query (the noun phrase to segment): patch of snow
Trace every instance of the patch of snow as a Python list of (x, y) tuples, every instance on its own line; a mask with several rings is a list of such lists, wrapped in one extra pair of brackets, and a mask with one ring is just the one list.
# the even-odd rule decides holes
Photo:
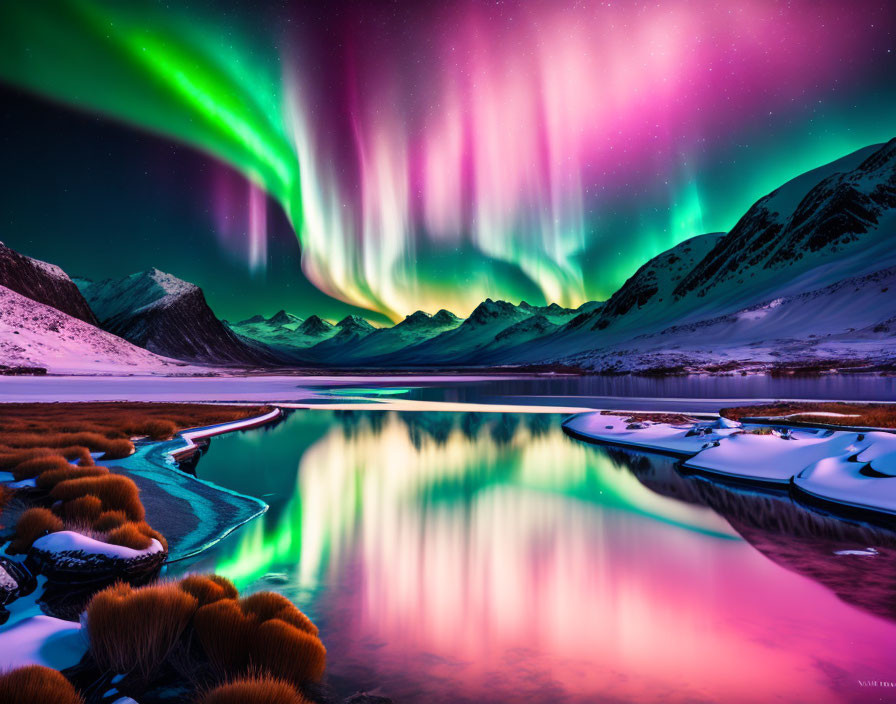
[(883, 477), (866, 473), (867, 465), (860, 461), (849, 461), (848, 457), (827, 457), (807, 468), (794, 479), (794, 484), (797, 489), (812, 496), (834, 502), (867, 509), (896, 513), (896, 477), (887, 476)]
[(883, 432), (870, 432), (865, 434), (865, 441), (871, 444), (857, 456), (857, 461), (870, 463), (871, 468), (875, 471), (896, 478), (896, 435)]
[(850, 451), (857, 439), (857, 433), (804, 430), (792, 430), (786, 439), (777, 435), (739, 434), (727, 438), (716, 446), (704, 450), (684, 463), (685, 467), (732, 477), (776, 483), (789, 483), (792, 478), (808, 466), (826, 457), (842, 455)]
[(73, 531), (60, 531), (38, 538), (33, 544), (33, 548), (55, 554), (70, 552), (82, 552), (87, 555), (99, 555), (107, 557), (129, 560), (160, 552), (164, 549), (158, 540), (152, 539), (150, 546), (144, 550), (137, 550), (123, 546), (109, 544), (89, 537)]
[(738, 431), (739, 426), (729, 427), (718, 427), (711, 423), (687, 423), (680, 425), (648, 422), (629, 423), (622, 417), (595, 412), (579, 414), (565, 421), (563, 427), (573, 434), (588, 439), (611, 443), (635, 446), (690, 456), (695, 454), (710, 444)]
[(27, 617), (0, 633), (0, 670), (5, 671), (15, 668), (30, 665), (40, 665), (59, 670), (76, 665), (87, 650), (87, 642), (81, 631), (81, 625), (44, 615)]

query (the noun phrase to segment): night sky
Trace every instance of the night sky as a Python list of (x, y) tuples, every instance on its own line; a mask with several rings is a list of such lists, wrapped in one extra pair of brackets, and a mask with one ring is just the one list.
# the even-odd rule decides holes
[(57, 263), (74, 276), (116, 277), (154, 266), (201, 285), (217, 313), (231, 320), (279, 310), (336, 317), (363, 309), (372, 321), (445, 306), (463, 315), (485, 297), (574, 305), (611, 294), (644, 260), (694, 234), (729, 229), (752, 202), (789, 178), (857, 149), (896, 136), (896, 7), (887, 2), (489, 2), (325, 3), (177, 3), (50, 0), (39, 3), (5, 3), (0, 10), (0, 138), (3, 146), (0, 239), (24, 253)]

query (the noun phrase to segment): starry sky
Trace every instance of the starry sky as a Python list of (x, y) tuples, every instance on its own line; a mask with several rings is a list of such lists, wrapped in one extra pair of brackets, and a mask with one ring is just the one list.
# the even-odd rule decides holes
[(353, 311), (379, 322), (445, 306), (463, 316), (486, 297), (570, 305), (607, 297), (647, 259), (693, 235), (730, 229), (752, 202), (793, 176), (896, 134), (896, 11), (891, 2), (799, 0), (625, 2), (521, 1), (268, 3), (50, 0), (0, 5), (0, 138), (3, 144), (0, 240), (90, 279), (119, 276), (154, 266), (201, 285), (217, 313), (230, 320), (287, 310), (336, 318)]

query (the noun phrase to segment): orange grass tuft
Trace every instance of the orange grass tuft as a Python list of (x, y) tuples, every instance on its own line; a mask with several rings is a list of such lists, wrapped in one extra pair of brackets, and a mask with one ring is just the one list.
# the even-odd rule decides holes
[(63, 519), (67, 523), (75, 523), (85, 525), (92, 525), (95, 520), (100, 516), (103, 508), (101, 500), (97, 497), (93, 495), (86, 495), (63, 503), (57, 512)]
[(36, 479), (35, 483), (38, 488), (46, 491), (50, 491), (60, 482), (70, 479), (75, 479), (85, 477), (102, 476), (108, 474), (109, 470), (104, 467), (98, 466), (69, 466), (71, 467), (52, 469), (43, 471)]
[(134, 590), (127, 585), (119, 583), (96, 594), (89, 603), (86, 612), (90, 650), (97, 663), (102, 667), (121, 674), (135, 672), (145, 679), (149, 678), (169, 655), (189, 623), (198, 605), (195, 598), (179, 589), (176, 584), (159, 584)]
[(141, 533), (149, 538), (153, 538), (159, 541), (165, 551), (168, 552), (168, 545), (167, 541), (163, 535), (149, 526), (149, 524), (144, 521), (139, 521), (132, 523)]
[(234, 585), (226, 578), (215, 575), (190, 575), (181, 580), (179, 584), (181, 589), (193, 595), (202, 606), (224, 599), (238, 599), (238, 593)]
[(107, 460), (121, 459), (130, 456), (134, 451), (134, 447), (132, 442), (127, 439), (114, 439), (108, 441), (102, 459)]
[(0, 701), (18, 704), (84, 704), (84, 700), (62, 673), (47, 667), (31, 665), (12, 670), (0, 676)]
[(236, 680), (219, 686), (211, 690), (202, 697), (199, 704), (309, 704), (308, 700), (297, 692), (291, 685), (283, 680), (268, 676), (261, 676)]
[(223, 599), (200, 607), (196, 612), (193, 622), (195, 633), (214, 671), (221, 679), (246, 672), (249, 664), (248, 642), (257, 625), (256, 619), (242, 611), (237, 601), (230, 599)]
[(169, 420), (157, 419), (148, 419), (150, 420), (141, 421), (130, 427), (130, 430), (133, 435), (146, 435), (155, 440), (166, 440), (171, 438), (177, 431), (177, 427), (174, 422)]
[(30, 508), (21, 515), (16, 523), (15, 536), (9, 547), (9, 552), (13, 554), (27, 552), (31, 547), (34, 541), (46, 534), (63, 530), (63, 521), (49, 510), (44, 508)]
[(127, 515), (122, 511), (103, 511), (93, 524), (92, 528), (99, 532), (109, 532), (119, 527), (128, 522)]
[(247, 613), (255, 614), (260, 622), (276, 618), (283, 620), (299, 629), (314, 635), (318, 635), (318, 629), (308, 617), (303, 613), (287, 598), (274, 592), (259, 592), (244, 598), (241, 602), (242, 609)]
[(58, 455), (45, 455), (32, 458), (24, 461), (16, 465), (12, 470), (13, 477), (18, 481), (34, 478), (46, 471), (57, 470), (65, 471), (73, 466), (63, 457)]
[(122, 546), (137, 550), (144, 550), (150, 547), (152, 539), (140, 531), (136, 524), (132, 523), (126, 523), (108, 532), (104, 540), (109, 544)]
[(295, 627), (285, 621), (275, 618), (260, 624), (253, 634), (250, 643), (250, 660), (252, 664), (277, 677), (281, 677), (298, 685), (311, 681), (316, 682), (322, 678), (326, 664), (326, 650), (319, 638)]
[(50, 494), (53, 499), (65, 501), (89, 494), (96, 496), (102, 501), (104, 510), (122, 510), (131, 520), (138, 521), (143, 520), (145, 516), (145, 510), (139, 498), (139, 490), (136, 484), (130, 479), (121, 475), (111, 474), (107, 476), (78, 478), (61, 482), (54, 487)]

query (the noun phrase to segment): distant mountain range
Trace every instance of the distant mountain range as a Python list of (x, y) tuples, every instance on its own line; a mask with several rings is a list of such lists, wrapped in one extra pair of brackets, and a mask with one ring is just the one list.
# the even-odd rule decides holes
[[(559, 369), (604, 373), (662, 373), (703, 371), (823, 369), (894, 369), (896, 360), (896, 139), (886, 144), (870, 146), (792, 180), (755, 203), (730, 232), (698, 235), (649, 260), (606, 302), (591, 301), (573, 309), (485, 300), (464, 320), (443, 309), (432, 315), (419, 310), (392, 327), (376, 328), (359, 316), (349, 316), (333, 324), (315, 315), (305, 319), (282, 310), (269, 318), (257, 315), (234, 324), (217, 319), (197, 286), (154, 269), (116, 280), (73, 282), (61, 269), (0, 247), (0, 366), (42, 366), (61, 371), (54, 359), (109, 355), (99, 366), (109, 369), (118, 353), (131, 371), (143, 365), (154, 373), (165, 373), (175, 359), (212, 366), (425, 369), (459, 367)], [(24, 350), (12, 336), (24, 333), (2, 327), (30, 305), (37, 311), (28, 326), (29, 344)], [(73, 333), (63, 342), (53, 341), (50, 327), (60, 324)], [(124, 347), (104, 347), (111, 333)], [(155, 353), (145, 358), (131, 348)]]

